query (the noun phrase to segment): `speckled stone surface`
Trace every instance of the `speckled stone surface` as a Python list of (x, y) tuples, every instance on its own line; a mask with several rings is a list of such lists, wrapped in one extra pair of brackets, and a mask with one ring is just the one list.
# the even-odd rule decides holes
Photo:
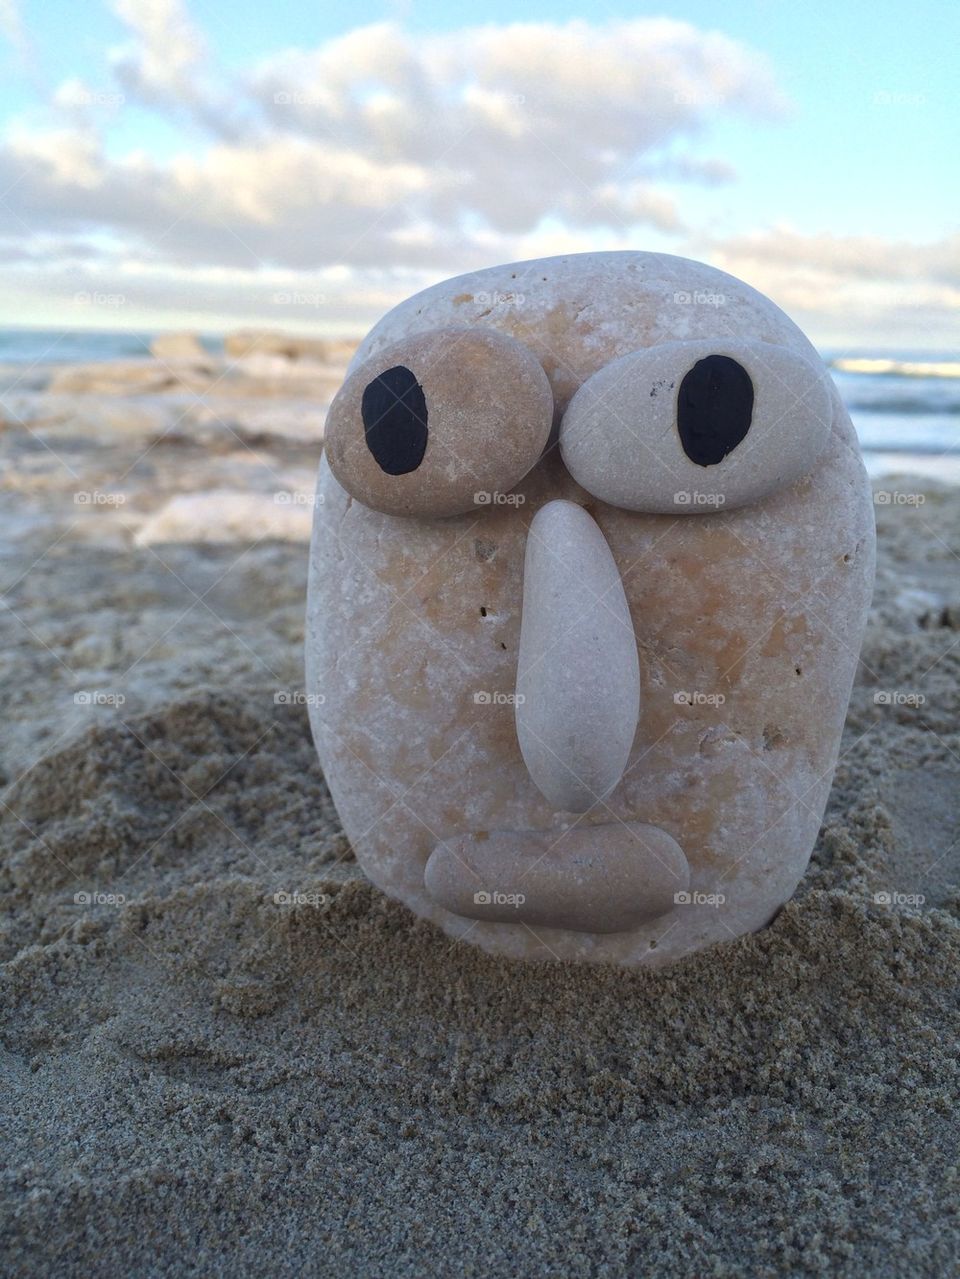
[[(828, 794), (872, 586), (874, 550), (873, 510), (853, 428), (831, 385), (831, 432), (805, 474), (734, 510), (712, 509), (695, 517), (624, 509), (578, 485), (552, 446), (503, 503), (451, 518), (403, 518), (372, 510), (350, 496), (322, 461), (311, 559), (307, 667), (313, 731), (333, 799), (363, 868), (376, 884), (458, 938), (514, 956), (657, 964), (764, 925), (791, 895), (807, 864)], [(354, 369), (415, 334), (451, 325), (493, 328), (521, 341), (541, 362), (553, 391), (555, 427), (577, 389), (613, 360), (665, 342), (762, 342), (788, 349), (817, 368), (817, 353), (785, 314), (748, 286), (710, 267), (663, 255), (617, 252), (506, 265), (443, 283), (400, 305), (376, 326), (355, 355)], [(640, 713), (626, 768), (614, 790), (581, 815), (562, 811), (547, 801), (529, 774), (517, 738), (515, 705), (528, 524), (539, 509), (558, 497), (584, 507), (603, 535), (623, 582), (640, 664)], [(468, 917), (434, 902), (423, 879), (433, 850), (487, 832), (530, 832), (531, 843), (597, 827), (598, 848), (610, 823), (646, 823), (675, 839), (689, 866), (689, 884), (661, 914), (615, 933)], [(723, 303), (698, 304), (697, 294)]]

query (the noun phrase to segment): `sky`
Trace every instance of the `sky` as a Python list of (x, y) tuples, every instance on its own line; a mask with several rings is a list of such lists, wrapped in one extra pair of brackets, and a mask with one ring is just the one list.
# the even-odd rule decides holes
[(956, 73), (960, 9), (953, 0), (914, 4), (737, 0), (654, 5), (531, 3), (486, 2), (303, 3), (286, 0), (0, 0), (0, 326), (220, 332), (241, 326), (359, 335), (395, 302), (442, 278), (494, 263), (564, 253), (628, 248), (657, 250), (710, 261), (770, 294), (821, 346), (956, 351), (960, 345), (960, 81)]

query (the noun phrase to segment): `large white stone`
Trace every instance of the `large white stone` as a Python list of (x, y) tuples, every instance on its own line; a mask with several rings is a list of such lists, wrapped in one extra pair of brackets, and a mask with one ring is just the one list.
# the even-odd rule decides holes
[[(344, 489), (321, 461), (311, 558), (307, 658), (311, 718), (322, 766), (347, 834), (371, 880), (455, 937), (510, 956), (659, 964), (766, 924), (793, 892), (811, 854), (830, 786), (872, 586), (874, 538), (872, 502), (852, 426), (835, 391), (830, 387), (830, 432), (807, 472), (734, 509), (712, 509), (695, 517), (628, 509), (578, 484), (552, 445), (505, 502), (450, 518), (403, 518), (372, 510)], [(550, 380), (557, 429), (576, 390), (618, 358), (669, 342), (768, 343), (819, 367), (815, 350), (783, 312), (749, 286), (708, 266), (664, 255), (616, 252), (514, 263), (446, 281), (395, 307), (369, 334), (353, 359), (355, 370), (417, 333), (473, 324), (506, 333), (532, 351)], [(626, 766), (612, 792), (579, 816), (561, 810), (543, 795), (520, 752), (514, 707), (524, 599), (524, 566), (530, 520), (557, 498), (584, 508), (601, 533), (623, 584), (638, 657), (641, 706)], [(481, 875), (480, 891), (521, 892), (518, 875), (538, 885), (530, 916), (493, 917), (464, 900), (468, 871)], [(681, 856), (669, 873), (680, 886), (670, 898), (650, 857), (676, 846)], [(819, 438), (823, 425), (816, 413), (793, 423), (797, 433)], [(724, 298), (722, 307), (691, 303), (697, 292)], [(482, 883), (485, 870), (498, 873), (508, 884)], [(638, 832), (652, 832), (638, 852)]]

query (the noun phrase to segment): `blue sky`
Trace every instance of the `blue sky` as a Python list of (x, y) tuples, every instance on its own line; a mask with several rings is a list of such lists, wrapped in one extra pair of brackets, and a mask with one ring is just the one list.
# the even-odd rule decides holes
[(523, 8), (524, 36), (518, 36), (514, 4), (349, 4), (192, 0), (0, 0), (0, 23), (6, 35), (0, 95), (0, 324), (222, 329), (246, 322), (330, 333), (362, 329), (393, 301), (442, 276), (507, 257), (614, 247), (647, 247), (711, 260), (769, 292), (822, 343), (953, 348), (960, 328), (960, 129), (955, 52), (960, 45), (960, 7), (937, 0), (916, 11), (894, 4), (680, 3), (661, 5), (533, 3)]

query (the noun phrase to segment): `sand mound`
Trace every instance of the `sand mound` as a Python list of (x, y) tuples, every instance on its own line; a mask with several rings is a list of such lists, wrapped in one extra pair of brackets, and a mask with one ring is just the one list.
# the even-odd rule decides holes
[(78, 920), (109, 920), (121, 905), (222, 873), (257, 877), (278, 893), (336, 859), (352, 858), (318, 771), (303, 704), (276, 703), (271, 690), (250, 689), (242, 698), (205, 690), (153, 712), (116, 720), (90, 729), (68, 745), (45, 757), (6, 793), (0, 815), (0, 838), (6, 854), (0, 872), (11, 899), (5, 954), (33, 941), (47, 942)]
[[(263, 661), (289, 679), (302, 638), (290, 610), (303, 582), (301, 549), (265, 543), (244, 554), (185, 546), (169, 551), (177, 579), (197, 590), (226, 578), (210, 598), (223, 627), (176, 589), (149, 549), (48, 557), (10, 600), (55, 655), (131, 696), (56, 737), (1, 796), (2, 883), (6, 1274), (466, 1275), (950, 1274), (960, 1254), (956, 1113), (960, 900), (958, 676), (956, 565), (960, 495), (941, 493), (919, 512), (882, 515), (879, 591), (825, 826), (802, 890), (766, 931), (656, 973), (507, 963), (447, 939), (363, 882), (340, 833), (295, 693), (280, 697)], [(52, 680), (64, 677), (47, 651), (26, 686), (8, 692), (20, 725), (49, 723)], [(149, 621), (153, 649), (131, 675), (124, 639), (135, 615)]]

